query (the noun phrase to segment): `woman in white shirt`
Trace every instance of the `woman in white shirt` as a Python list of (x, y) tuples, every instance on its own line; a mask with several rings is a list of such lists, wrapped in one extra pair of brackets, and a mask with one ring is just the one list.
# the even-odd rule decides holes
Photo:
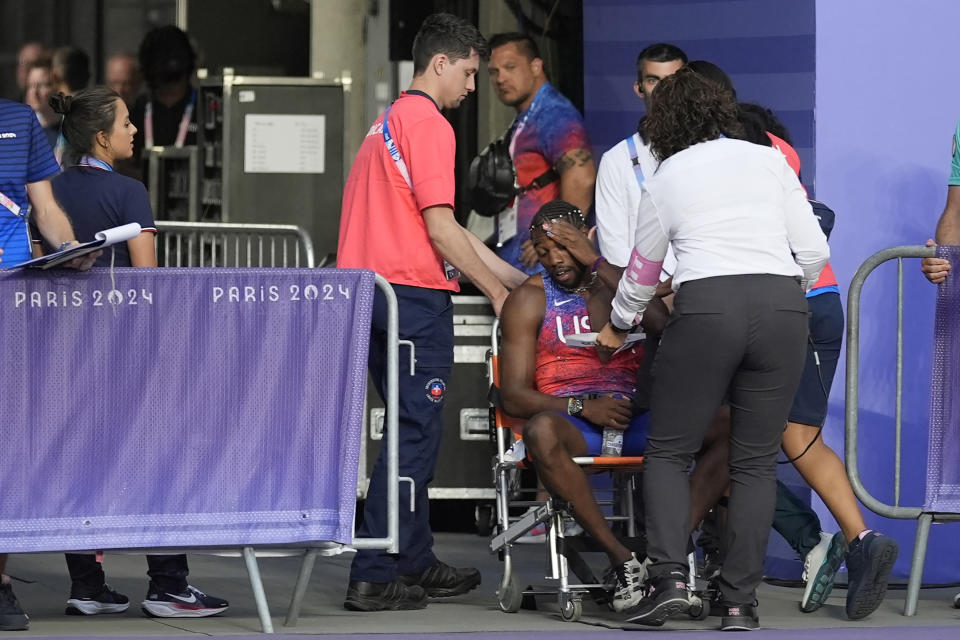
[(673, 281), (675, 309), (667, 324), (656, 361), (644, 484), (650, 579), (648, 593), (629, 620), (655, 626), (687, 610), (686, 552), (689, 512), (688, 470), (717, 408), (726, 398), (731, 408), (730, 476), (731, 488), (726, 536), (727, 556), (720, 578), (721, 604), (726, 607), (721, 628), (726, 630), (758, 628), (754, 594), (763, 574), (763, 560), (775, 502), (775, 461), (789, 409), (803, 369), (808, 331), (805, 286), (815, 281), (830, 252), (798, 179), (779, 152), (743, 141), (734, 95), (687, 69), (661, 80), (653, 95), (644, 130), (661, 165), (644, 183), (635, 246), (613, 302), (613, 313), (597, 340), (599, 350), (618, 348), (629, 328), (638, 322), (655, 291), (666, 250), (671, 244), (678, 260)]

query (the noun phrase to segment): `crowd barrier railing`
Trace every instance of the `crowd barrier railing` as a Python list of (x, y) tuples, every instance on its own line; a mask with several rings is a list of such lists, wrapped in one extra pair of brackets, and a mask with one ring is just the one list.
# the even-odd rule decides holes
[(156, 240), (158, 261), (161, 266), (176, 267), (304, 267), (311, 268), (316, 266), (312, 240), (305, 230), (295, 225), (164, 221), (156, 221), (158, 233)]
[[(87, 273), (22, 271), (0, 274), (0, 343), (0, 383), (6, 389), (0, 451), (0, 552), (21, 553), (99, 550), (128, 552), (239, 552), (246, 564), (263, 632), (274, 632), (257, 563), (257, 554), (295, 553), (304, 559), (288, 610), (287, 623), (295, 623), (315, 557), (353, 548), (374, 548), (396, 553), (399, 547), (398, 322), (396, 297), (386, 279), (367, 271), (323, 269), (94, 269)], [(354, 510), (366, 377), (369, 321), (377, 288), (387, 301), (387, 409), (388, 536), (354, 540)]]
[[(930, 527), (933, 522), (960, 522), (960, 513), (939, 512), (929, 500), (922, 506), (905, 506), (901, 504), (902, 450), (903, 435), (902, 428), (903, 371), (904, 353), (903, 343), (904, 325), (903, 317), (904, 301), (904, 259), (934, 257), (938, 248), (915, 245), (894, 247), (880, 251), (869, 257), (859, 268), (851, 281), (848, 294), (847, 317), (845, 412), (845, 462), (847, 474), (857, 498), (870, 510), (882, 516), (897, 519), (917, 520), (918, 524), (904, 611), (905, 616), (915, 616), (922, 578)], [(859, 381), (861, 292), (867, 278), (876, 268), (891, 260), (897, 260), (897, 297), (895, 410), (894, 417), (894, 473), (893, 504), (888, 504), (872, 495), (860, 478), (858, 459), (859, 414)], [(931, 385), (931, 402), (934, 406), (943, 399), (937, 397), (938, 390)], [(931, 490), (931, 475), (927, 473), (927, 496)], [(930, 439), (932, 444), (936, 435), (931, 428)], [(930, 459), (928, 465), (937, 461)]]

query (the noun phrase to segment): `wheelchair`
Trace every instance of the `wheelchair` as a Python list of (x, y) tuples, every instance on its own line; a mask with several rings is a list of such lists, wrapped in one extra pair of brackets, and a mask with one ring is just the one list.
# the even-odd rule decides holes
[[(603, 551), (587, 535), (572, 537), (564, 535), (564, 520), (572, 517), (572, 505), (551, 497), (544, 501), (522, 499), (537, 489), (519, 489), (520, 471), (530, 465), (524, 456), (514, 453), (525, 421), (506, 415), (499, 406), (499, 318), (493, 323), (487, 373), (491, 382), (490, 427), (497, 450), (492, 465), (496, 498), (494, 534), (489, 543), (489, 552), (498, 554), (503, 564), (503, 575), (497, 591), (498, 606), (505, 613), (516, 613), (531, 598), (555, 595), (562, 621), (577, 622), (582, 616), (585, 597), (602, 606), (611, 603), (615, 582), (611, 572), (599, 578), (584, 559), (582, 553)], [(582, 456), (572, 459), (588, 473), (605, 473), (611, 476), (611, 489), (593, 488), (598, 504), (611, 510), (606, 519), (619, 529), (620, 541), (640, 558), (645, 557), (646, 545), (637, 529), (634, 504), (638, 489), (637, 473), (643, 469), (643, 457)], [(542, 522), (546, 524), (546, 576), (555, 586), (525, 588), (513, 565), (513, 548), (519, 538)], [(695, 554), (688, 555), (689, 570), (690, 616), (701, 621), (709, 615), (709, 604), (698, 589)], [(511, 516), (511, 508), (531, 507), (520, 517)]]

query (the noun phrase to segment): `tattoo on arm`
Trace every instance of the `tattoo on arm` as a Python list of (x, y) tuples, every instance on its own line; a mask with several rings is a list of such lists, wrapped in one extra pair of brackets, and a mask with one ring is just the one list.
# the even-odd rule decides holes
[(567, 153), (561, 157), (556, 166), (557, 171), (561, 173), (575, 166), (583, 166), (592, 160), (592, 152), (586, 149), (577, 149)]

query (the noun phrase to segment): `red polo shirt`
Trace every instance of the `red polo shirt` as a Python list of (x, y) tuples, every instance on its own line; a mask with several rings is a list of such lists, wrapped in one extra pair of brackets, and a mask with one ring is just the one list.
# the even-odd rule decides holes
[(445, 277), (442, 259), (430, 241), (421, 211), (432, 206), (446, 206), (453, 209), (455, 190), (454, 168), (456, 144), (453, 129), (432, 100), (424, 94), (403, 92), (390, 108), (388, 125), (390, 133), (407, 167), (414, 188), (410, 188), (388, 152), (382, 132), (382, 115), (371, 127), (356, 156), (345, 186), (339, 232), (337, 263), (339, 267), (372, 269), (392, 283), (459, 292), (458, 282)]

